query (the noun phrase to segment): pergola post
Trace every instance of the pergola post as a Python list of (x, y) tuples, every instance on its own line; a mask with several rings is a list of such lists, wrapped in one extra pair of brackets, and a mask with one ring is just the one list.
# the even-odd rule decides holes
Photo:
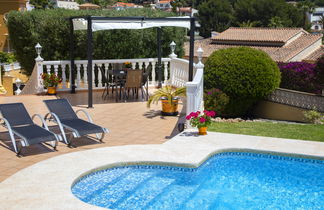
[(195, 31), (195, 19), (196, 18), (192, 17), (190, 19), (190, 43), (189, 60), (189, 76), (188, 80), (191, 81), (193, 80), (193, 68), (194, 52), (194, 46), (195, 36), (194, 38), (195, 34), (194, 35)]
[(161, 30), (162, 30), (159, 26), (157, 29), (157, 41), (158, 47), (157, 49), (158, 63), (157, 67), (158, 71), (158, 88), (161, 88), (162, 86), (162, 57), (161, 40)]
[(72, 18), (69, 19), (70, 25), (70, 57), (71, 65), (70, 63), (71, 69), (70, 68), (71, 73), (70, 84), (71, 89), (71, 93), (76, 93), (75, 88), (75, 66), (74, 49), (74, 33), (73, 22)]
[(88, 63), (87, 68), (88, 86), (88, 108), (93, 108), (93, 95), (92, 90), (93, 92), (92, 81), (92, 62), (93, 56), (92, 58), (93, 47), (92, 43), (93, 39), (92, 28), (92, 20), (91, 16), (88, 16), (87, 19), (87, 55)]

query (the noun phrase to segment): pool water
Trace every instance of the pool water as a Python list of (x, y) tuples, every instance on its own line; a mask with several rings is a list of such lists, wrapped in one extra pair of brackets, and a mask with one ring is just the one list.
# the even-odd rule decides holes
[(324, 209), (324, 161), (307, 159), (285, 157), (251, 153), (228, 152), (214, 155), (198, 168), (193, 169), (177, 167), (145, 165), (130, 166), (107, 169), (85, 176), (72, 187), (73, 194), (81, 200), (92, 205), (114, 209), (215, 209), (314, 209)]

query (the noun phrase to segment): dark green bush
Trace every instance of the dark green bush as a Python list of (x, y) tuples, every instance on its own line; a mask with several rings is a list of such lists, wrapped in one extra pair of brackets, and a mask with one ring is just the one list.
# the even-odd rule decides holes
[[(28, 12), (21, 12), (13, 11), (8, 14), (8, 27), (12, 46), (15, 51), (17, 59), (29, 75), (33, 68), (36, 55), (34, 47), (38, 42), (43, 46), (42, 57), (46, 60), (56, 60), (69, 59), (69, 24), (66, 18), (73, 16), (93, 15), (94, 16), (108, 16), (112, 17), (121, 16), (132, 16), (161, 17), (172, 16), (172, 13), (158, 11), (154, 11), (150, 9), (130, 9), (121, 11), (109, 10), (78, 10), (53, 9), (49, 10), (35, 10)], [(111, 30), (94, 32), (94, 54), (93, 52), (94, 59), (140, 58), (157, 56), (156, 29), (151, 27), (151, 29), (135, 30)], [(173, 39), (177, 45), (176, 52), (179, 56), (183, 56), (183, 46), (185, 31), (183, 28), (169, 27), (164, 27), (162, 37), (163, 42), (162, 49), (162, 55), (166, 56), (171, 53), (169, 45)], [(86, 59), (86, 31), (75, 31), (76, 46), (75, 51), (77, 59)]]
[(242, 116), (246, 114), (248, 110), (254, 102), (265, 97), (278, 87), (280, 82), (280, 72), (277, 65), (267, 54), (262, 51), (246, 47), (241, 47), (237, 48), (229, 48), (215, 51), (207, 60), (205, 64), (205, 75), (204, 73), (205, 88), (216, 88), (220, 89), (230, 97), (230, 100), (224, 112), (224, 116)]
[(222, 116), (226, 106), (227, 105), (229, 101), (229, 97), (219, 89), (213, 88), (211, 89), (205, 90), (204, 95), (204, 104), (205, 110), (211, 110), (216, 112), (217, 114), (217, 116)]

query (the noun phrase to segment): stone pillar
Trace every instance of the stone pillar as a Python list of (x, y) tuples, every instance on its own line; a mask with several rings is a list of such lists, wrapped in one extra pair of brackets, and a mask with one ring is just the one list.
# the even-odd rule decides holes
[(6, 94), (4, 95), (8, 96), (12, 96), (14, 95), (13, 88), (13, 83), (14, 77), (13, 77), (9, 75), (5, 75), (4, 77), (3, 75), (3, 86), (6, 91)]

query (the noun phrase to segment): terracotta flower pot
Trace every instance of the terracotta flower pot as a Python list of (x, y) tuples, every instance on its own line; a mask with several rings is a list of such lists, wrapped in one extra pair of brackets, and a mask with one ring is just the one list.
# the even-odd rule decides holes
[(47, 87), (47, 94), (50, 95), (56, 95), (56, 94), (57, 90), (56, 92), (56, 87)]
[(207, 135), (207, 127), (200, 127), (198, 128), (199, 132), (199, 135)]
[(174, 98), (172, 102), (174, 103), (170, 104), (168, 100), (163, 98), (161, 99), (162, 105), (162, 115), (170, 116), (174, 116), (178, 115), (178, 103), (179, 99), (178, 98)]

